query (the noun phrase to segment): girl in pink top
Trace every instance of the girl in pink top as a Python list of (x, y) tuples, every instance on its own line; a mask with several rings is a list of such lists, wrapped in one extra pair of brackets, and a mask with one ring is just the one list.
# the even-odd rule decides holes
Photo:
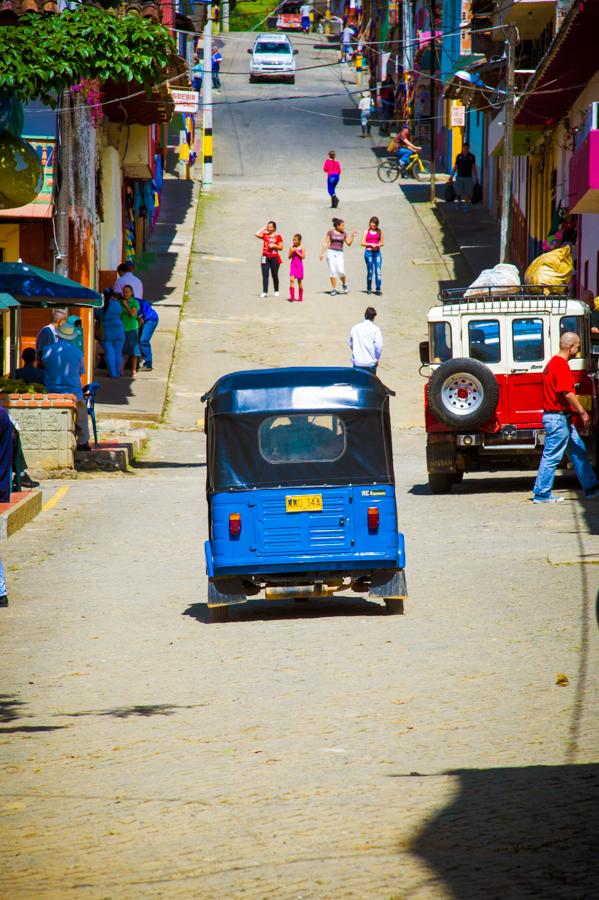
[(338, 206), (339, 200), (336, 194), (336, 188), (340, 179), (341, 171), (341, 166), (339, 162), (336, 158), (336, 151), (330, 150), (323, 166), (323, 170), (327, 175), (327, 188), (331, 201), (331, 207), (335, 208)]
[(294, 234), (292, 245), (289, 251), (289, 259), (291, 260), (290, 269), (290, 302), (295, 301), (295, 281), (297, 281), (299, 295), (298, 296), (299, 303), (303, 301), (303, 287), (304, 269), (303, 262), (305, 258), (305, 251), (301, 243), (302, 239), (301, 234)]

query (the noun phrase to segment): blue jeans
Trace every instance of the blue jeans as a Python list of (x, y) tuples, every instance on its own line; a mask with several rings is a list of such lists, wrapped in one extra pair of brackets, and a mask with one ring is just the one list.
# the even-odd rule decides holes
[(571, 461), (579, 481), (585, 493), (597, 486), (597, 479), (589, 461), (585, 445), (577, 430), (572, 424), (571, 419), (564, 414), (556, 413), (544, 413), (543, 418), (543, 425), (545, 429), (545, 445), (533, 491), (534, 497), (545, 498), (550, 498), (556, 470), (565, 453)]
[(402, 166), (406, 166), (409, 162), (414, 152), (408, 148), (403, 148), (397, 149), (396, 154), (399, 162)]
[(327, 178), (327, 189), (330, 196), (332, 197), (335, 195), (335, 191), (340, 178), (340, 174), (330, 174)]
[(381, 291), (382, 275), (382, 255), (380, 249), (374, 250), (366, 249), (364, 255), (367, 268), (367, 290), (371, 291), (373, 274), (375, 279), (375, 290)]
[(7, 592), (4, 573), (3, 565), (0, 559), (0, 597), (6, 596)]
[(158, 320), (144, 322), (141, 332), (140, 346), (144, 367), (152, 368), (153, 362), (151, 340), (153, 334), (158, 324)]
[(105, 338), (102, 343), (109, 377), (116, 378), (120, 376), (121, 372), (124, 343), (124, 337), (114, 339), (109, 339)]

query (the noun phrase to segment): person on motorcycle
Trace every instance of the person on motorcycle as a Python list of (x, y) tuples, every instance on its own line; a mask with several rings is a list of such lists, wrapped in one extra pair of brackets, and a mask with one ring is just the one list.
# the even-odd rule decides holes
[(412, 155), (422, 150), (422, 147), (414, 145), (410, 139), (410, 130), (405, 124), (394, 138), (399, 148), (394, 152), (398, 159), (400, 170), (404, 172), (409, 162)]

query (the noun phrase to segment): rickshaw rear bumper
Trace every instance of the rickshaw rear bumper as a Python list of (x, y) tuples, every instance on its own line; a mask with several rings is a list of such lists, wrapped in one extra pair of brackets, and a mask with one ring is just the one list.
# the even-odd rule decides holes
[(276, 580), (277, 574), (286, 577), (297, 574), (305, 577), (312, 575), (318, 580), (329, 574), (352, 576), (383, 571), (389, 572), (402, 571), (405, 567), (405, 542), (403, 533), (397, 533), (397, 545), (391, 552), (381, 554), (349, 553), (334, 559), (313, 555), (283, 558), (266, 562), (264, 559), (229, 560), (226, 564), (215, 562), (210, 541), (204, 543), (206, 574), (210, 579), (231, 576), (263, 577), (268, 581)]

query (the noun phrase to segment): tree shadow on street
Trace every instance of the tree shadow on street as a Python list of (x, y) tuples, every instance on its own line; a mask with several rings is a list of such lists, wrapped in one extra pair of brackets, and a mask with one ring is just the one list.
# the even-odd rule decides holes
[[(32, 718), (32, 716), (24, 712), (26, 703), (13, 694), (0, 694), (0, 722), (5, 723), (11, 723), (22, 718)], [(0, 734), (33, 733), (48, 732), (62, 729), (67, 726), (33, 725), (28, 725), (20, 724), (16, 725), (8, 724), (6, 725), (0, 725)]]
[[(364, 616), (387, 616), (386, 609), (384, 605), (361, 598), (339, 596), (333, 599), (297, 601), (269, 601), (261, 599), (249, 600), (245, 603), (230, 605), (229, 610), (230, 621), (265, 621)], [(202, 603), (191, 604), (182, 614), (191, 617), (204, 624), (208, 624), (210, 620), (208, 605)]]
[[(411, 843), (410, 850), (420, 856), (431, 869), (442, 878), (448, 892), (456, 900), (479, 898), (518, 900), (525, 897), (552, 898), (588, 898), (597, 896), (598, 873), (597, 852), (597, 811), (599, 804), (599, 764), (502, 768), (481, 770), (457, 770), (443, 774), (457, 779), (458, 790), (453, 800), (430, 820)], [(422, 777), (414, 773), (401, 777)]]
[(0, 694), (0, 722), (11, 722), (21, 717), (23, 713), (22, 711), (26, 704), (15, 695), (13, 694)]
[(107, 716), (124, 719), (134, 717), (170, 716), (180, 709), (189, 709), (203, 704), (197, 704), (179, 705), (163, 703), (161, 704), (138, 704), (122, 707), (116, 707), (103, 710), (86, 710), (69, 713), (59, 713), (61, 717), (66, 717), (75, 718), (92, 716), (105, 717)]

